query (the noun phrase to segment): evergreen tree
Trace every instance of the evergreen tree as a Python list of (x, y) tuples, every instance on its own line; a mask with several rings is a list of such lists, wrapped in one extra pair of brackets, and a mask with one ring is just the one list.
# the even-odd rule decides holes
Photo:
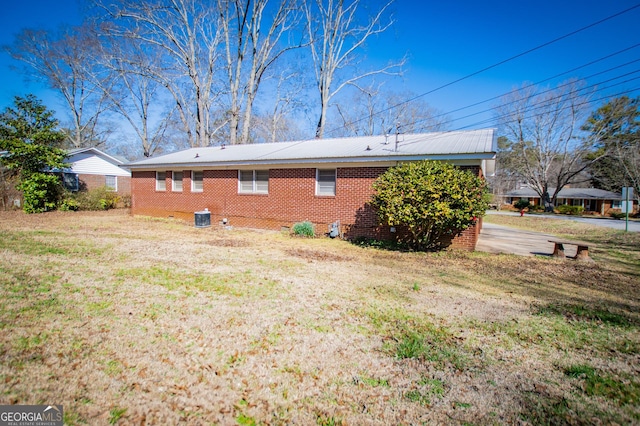
[(18, 188), (24, 192), (24, 210), (29, 213), (40, 212), (55, 209), (62, 187), (58, 177), (48, 172), (54, 169), (60, 169), (64, 167), (65, 151), (60, 148), (65, 138), (64, 134), (57, 129), (58, 122), (54, 117), (54, 113), (46, 108), (35, 96), (29, 95), (24, 98), (16, 96), (13, 108), (8, 106), (0, 116), (0, 160), (7, 173), (18, 178)]

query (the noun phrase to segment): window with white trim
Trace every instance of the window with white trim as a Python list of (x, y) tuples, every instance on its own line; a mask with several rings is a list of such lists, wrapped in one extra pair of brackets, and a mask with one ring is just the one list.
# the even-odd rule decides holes
[(239, 184), (238, 189), (240, 193), (257, 193), (266, 194), (268, 193), (269, 179), (269, 170), (239, 170), (238, 180)]
[(110, 191), (117, 192), (117, 176), (110, 175), (106, 175), (105, 178), (105, 184), (106, 188)]
[(156, 172), (156, 191), (166, 191), (166, 172)]
[(336, 192), (336, 169), (317, 169), (316, 174), (316, 195), (321, 196), (335, 196)]
[(172, 171), (172, 191), (177, 192), (181, 192), (183, 189), (183, 172)]
[(191, 192), (203, 192), (203, 171), (192, 171), (191, 174)]

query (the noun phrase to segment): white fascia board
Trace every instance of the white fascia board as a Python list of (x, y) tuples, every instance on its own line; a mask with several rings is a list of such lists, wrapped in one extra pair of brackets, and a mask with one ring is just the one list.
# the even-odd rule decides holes
[(433, 160), (454, 162), (459, 161), (471, 161), (480, 165), (482, 160), (495, 158), (495, 153), (471, 154), (418, 155), (408, 155), (386, 156), (384, 158), (366, 157), (334, 158), (316, 159), (258, 160), (220, 162), (208, 162), (164, 163), (137, 165), (129, 165), (125, 167), (133, 171), (156, 170), (203, 170), (226, 169), (242, 167), (268, 168), (276, 166), (280, 168), (313, 167), (313, 165), (328, 165), (333, 164), (345, 167), (349, 166), (360, 167), (388, 167), (401, 162), (418, 161), (428, 159)]

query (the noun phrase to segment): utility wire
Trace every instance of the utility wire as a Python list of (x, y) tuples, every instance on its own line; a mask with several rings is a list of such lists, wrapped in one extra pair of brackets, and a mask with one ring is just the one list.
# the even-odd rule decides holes
[[(536, 111), (547, 107), (551, 101), (562, 97), (561, 95), (556, 97), (536, 102), (526, 107), (522, 112), (520, 119), (529, 119), (542, 116), (547, 112), (530, 114)], [(461, 131), (468, 128), (482, 125), (491, 124), (505, 123), (504, 119), (509, 117), (511, 113), (504, 113), (504, 114), (483, 120), (451, 130), (441, 132), (443, 137), (450, 133)], [(571, 103), (560, 108), (554, 111), (556, 113), (566, 109), (578, 107), (586, 105), (590, 103), (596, 102), (627, 94), (639, 89), (640, 87), (624, 90), (612, 95), (608, 95), (595, 99), (586, 99), (577, 103)], [(636, 77), (598, 90), (598, 91), (608, 89), (620, 84), (639, 79), (640, 77)], [(568, 101), (576, 99), (582, 96), (578, 93), (575, 93), (565, 99)], [(406, 146), (421, 142), (421, 141), (400, 143), (399, 147)], [(576, 92), (578, 92), (588, 89), (583, 87)]]
[[(597, 102), (610, 99), (614, 97), (622, 96), (640, 89), (640, 87), (636, 87), (634, 88), (625, 90), (617, 93), (613, 95), (609, 95), (601, 97), (596, 99), (588, 100), (574, 104), (562, 107), (561, 110), (579, 106), (583, 106), (593, 102)], [(487, 119), (474, 123), (457, 128), (456, 131), (464, 130), (470, 127), (474, 127), (479, 125), (483, 125), (487, 123), (498, 123), (500, 119), (508, 116), (508, 114), (504, 114), (500, 116), (489, 119)], [(534, 114), (528, 118), (537, 117), (543, 115), (542, 113), (538, 114)]]
[[(449, 115), (453, 113), (458, 112), (496, 100), (513, 93), (533, 87), (537, 86), (543, 83), (553, 80), (562, 76), (568, 74), (610, 58), (614, 56), (640, 46), (640, 42), (638, 44), (603, 57), (574, 68), (544, 79), (504, 93), (481, 101), (446, 112), (440, 113), (434, 116), (419, 120), (407, 124), (416, 124), (425, 121)], [(632, 64), (640, 61), (640, 59), (636, 59), (584, 77), (580, 77), (581, 80), (591, 78)]]
[[(627, 73), (583, 87), (578, 91), (584, 91), (588, 89), (596, 87), (601, 84), (608, 83), (615, 80), (640, 72), (640, 69), (638, 69)], [(439, 125), (443, 125), (492, 111), (495, 108), (490, 108), (479, 111), (463, 116), (451, 119), (438, 123)], [(536, 96), (551, 92), (558, 89), (572, 84), (572, 82), (568, 82), (553, 88), (545, 90), (536, 94)], [(610, 86), (599, 88), (597, 91), (603, 90), (638, 79), (640, 77), (636, 77), (615, 84)], [(407, 126), (414, 125), (424, 121), (432, 119), (439, 116), (432, 117), (418, 120), (403, 125)], [(501, 106), (507, 106), (520, 101), (518, 100), (515, 100), (501, 104)], [(591, 77), (608, 72), (612, 69), (604, 71), (592, 75)], [(518, 90), (519, 91), (531, 87), (530, 85)], [(562, 96), (558, 96), (550, 99), (557, 99)], [(518, 91), (513, 91), (506, 94), (514, 93)], [(638, 62), (640, 59), (639, 59), (631, 62)], [(545, 100), (547, 103), (549, 100)]]
[[(377, 112), (371, 116), (375, 116), (396, 108), (403, 105), (440, 90), (480, 74), (504, 64), (526, 55), (586, 30), (622, 15), (640, 7), (640, 3), (624, 10), (597, 21), (573, 31), (532, 48), (513, 56), (498, 62), (455, 80), (438, 87), (392, 106)], [(346, 124), (337, 128), (331, 129), (325, 133), (332, 133), (345, 128)], [(354, 124), (369, 118), (365, 117), (349, 123)]]

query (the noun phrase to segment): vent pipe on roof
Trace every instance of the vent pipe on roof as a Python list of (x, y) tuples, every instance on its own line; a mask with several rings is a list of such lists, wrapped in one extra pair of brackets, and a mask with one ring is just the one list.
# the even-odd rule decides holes
[(396, 123), (396, 127), (395, 142), (395, 151), (397, 151), (398, 150), (399, 136), (401, 134), (400, 127), (400, 122)]

